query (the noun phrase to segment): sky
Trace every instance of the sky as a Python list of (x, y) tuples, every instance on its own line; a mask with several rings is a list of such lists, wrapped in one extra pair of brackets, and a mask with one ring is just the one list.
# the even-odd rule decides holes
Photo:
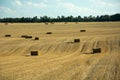
[(62, 15), (66, 16), (70, 16), (70, 15), (74, 16), (78, 16), (79, 15), (83, 17), (83, 16), (87, 16), (91, 15), (95, 16), (99, 15), (103, 15), (107, 14), (110, 15), (118, 13), (120, 13), (120, 0), (0, 0), (0, 18), (13, 17), (13, 18), (18, 17), (32, 17), (36, 16), (40, 17), (41, 16), (46, 16), (44, 15), (55, 18), (58, 16), (62, 16)]

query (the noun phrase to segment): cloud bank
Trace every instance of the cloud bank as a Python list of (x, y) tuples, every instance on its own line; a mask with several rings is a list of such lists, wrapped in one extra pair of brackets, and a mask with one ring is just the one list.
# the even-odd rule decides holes
[(86, 16), (93, 15), (97, 16), (95, 15), (110, 14), (119, 13), (120, 11), (119, 7), (120, 5), (120, 1), (118, 2), (117, 2), (113, 0), (110, 1), (106, 0), (68, 0), (70, 1), (66, 0), (12, 0), (14, 1), (10, 0), (6, 0), (10, 2), (11, 3), (7, 6), (5, 5), (8, 5), (4, 3), (4, 5), (0, 6), (0, 12), (2, 13), (1, 17), (2, 15), (7, 16), (11, 16), (11, 14), (14, 14), (14, 16), (25, 16), (23, 17), (30, 16), (42, 16), (46, 15), (52, 17), (54, 17), (62, 15), (69, 16), (67, 15), (79, 16), (77, 15)]

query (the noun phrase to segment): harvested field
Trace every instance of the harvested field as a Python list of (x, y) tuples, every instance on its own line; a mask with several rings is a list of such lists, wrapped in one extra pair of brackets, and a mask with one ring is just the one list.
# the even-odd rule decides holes
[[(45, 25), (45, 23), (16, 23), (12, 24), (4, 25), (4, 23), (0, 23), (0, 80), (120, 80), (120, 22), (84, 22), (76, 24), (74, 23), (70, 23), (68, 22), (67, 24), (63, 23), (57, 23), (53, 24)], [(24, 34), (27, 35), (31, 35), (32, 37), (36, 37), (36, 36), (40, 38), (41, 39), (37, 41), (29, 39), (26, 39), (19, 37)], [(101, 48), (101, 53), (96, 54), (92, 54), (91, 55), (92, 49)], [(38, 51), (39, 55), (35, 56), (29, 56), (31, 51)], [(9, 38), (5, 38), (4, 35), (9, 33), (13, 36)], [(46, 35), (45, 33), (49, 31), (55, 33), (51, 35)], [(74, 43), (76, 44), (72, 43), (75, 39), (80, 39), (80, 42)], [(80, 30), (86, 30), (86, 32), (81, 33)], [(68, 42), (72, 42), (70, 44), (66, 43)]]

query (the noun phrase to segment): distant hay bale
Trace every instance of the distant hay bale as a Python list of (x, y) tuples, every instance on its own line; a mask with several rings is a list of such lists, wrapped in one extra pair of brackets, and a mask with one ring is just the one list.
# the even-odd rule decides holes
[(45, 25), (48, 25), (50, 23), (46, 22), (45, 21)]
[(39, 40), (39, 37), (35, 37), (35, 40)]
[(54, 24), (54, 22), (51, 22), (51, 24)]
[(31, 56), (38, 56), (38, 51), (31, 51)]
[(32, 36), (24, 35), (20, 36), (23, 38), (27, 38), (26, 39), (32, 38)]
[(72, 44), (81, 42), (80, 41), (80, 39), (74, 39), (74, 41), (65, 42), (68, 44)]
[(32, 38), (32, 36), (27, 36), (24, 38), (28, 39)]
[(78, 22), (74, 22), (77, 24), (78, 24)]
[(93, 54), (97, 53), (101, 53), (101, 48), (95, 48), (97, 49), (93, 49)]
[(52, 32), (48, 32), (45, 34), (52, 34)]
[(80, 42), (80, 39), (74, 39), (74, 43), (76, 43)]
[(86, 30), (80, 30), (80, 32), (86, 32)]
[(25, 38), (27, 37), (27, 35), (23, 35), (20, 37)]
[(66, 24), (67, 24), (67, 22), (63, 23)]
[(6, 23), (3, 24), (8, 25), (7, 21)]
[(11, 35), (7, 34), (6, 33), (5, 37), (11, 37)]

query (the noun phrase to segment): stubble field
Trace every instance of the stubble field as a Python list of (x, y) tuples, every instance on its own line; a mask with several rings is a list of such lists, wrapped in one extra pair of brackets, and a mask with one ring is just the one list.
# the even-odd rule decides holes
[[(68, 24), (61, 23), (57, 23), (45, 25), (44, 23), (8, 23), (8, 25), (6, 25), (2, 23), (0, 23), (0, 80), (120, 80), (120, 22), (82, 22), (80, 23), (66, 23)], [(93, 48), (101, 48), (101, 53), (91, 54)], [(38, 56), (30, 56), (30, 51), (38, 51)], [(33, 38), (29, 39), (21, 38), (21, 35), (31, 35)], [(74, 39), (80, 39), (80, 42), (76, 43), (73, 43)], [(6, 33), (11, 35), (11, 37), (5, 37)], [(34, 40), (34, 36), (35, 37), (39, 37), (39, 40)], [(87, 30), (85, 31), (87, 32), (81, 32), (79, 31), (83, 29)], [(46, 34), (46, 32), (52, 32), (52, 34)]]

